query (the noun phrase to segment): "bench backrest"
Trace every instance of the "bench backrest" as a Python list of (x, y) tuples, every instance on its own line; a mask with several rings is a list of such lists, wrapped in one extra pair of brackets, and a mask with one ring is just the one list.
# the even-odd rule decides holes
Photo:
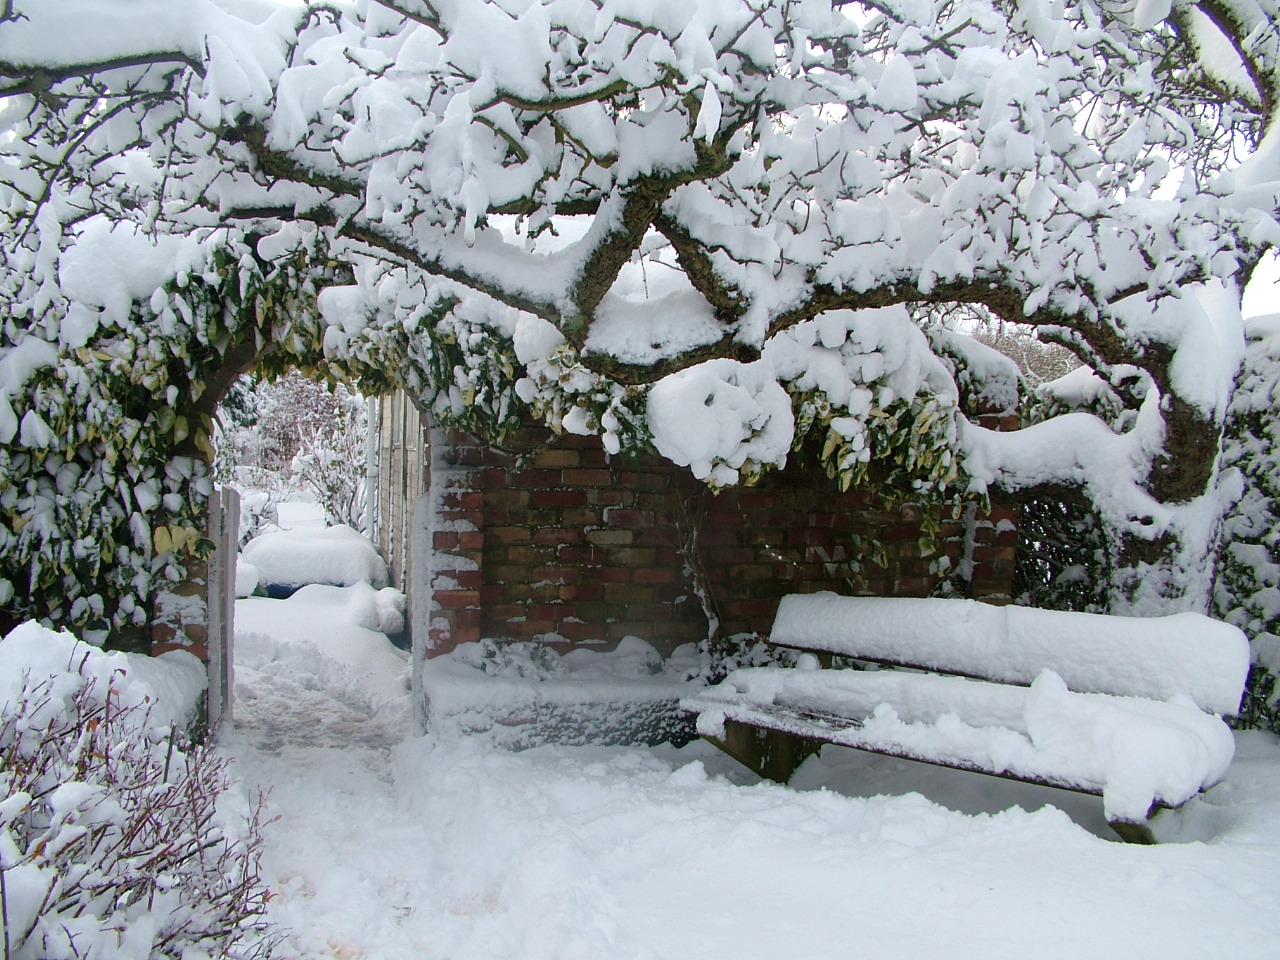
[(972, 600), (851, 597), (820, 593), (783, 597), (771, 635), (772, 643), (849, 657), (977, 677), (1015, 684), (1030, 684), (1045, 668), (1058, 673), (1072, 690), (1163, 700), (1185, 694), (1202, 708), (1220, 714), (1236, 714), (1249, 667), (1248, 641), (1236, 627), (1193, 612), (1154, 618), (1121, 617), (983, 604)]

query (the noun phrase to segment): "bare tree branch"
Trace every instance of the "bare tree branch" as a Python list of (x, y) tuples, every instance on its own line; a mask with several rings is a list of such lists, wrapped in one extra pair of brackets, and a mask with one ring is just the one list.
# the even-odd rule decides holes
[(166, 51), (134, 56), (64, 65), (54, 68), (27, 65), (0, 60), (0, 76), (24, 78), (7, 86), (0, 86), (0, 97), (47, 93), (54, 84), (75, 77), (86, 77), (101, 73), (122, 69), (167, 64), (189, 68), (196, 74), (203, 76), (206, 68), (202, 62), (179, 51)]
[(681, 267), (693, 286), (711, 305), (722, 322), (729, 323), (737, 321), (747, 309), (741, 291), (723, 282), (717, 272), (705, 246), (697, 241), (674, 217), (659, 213), (654, 220), (653, 226), (671, 243)]

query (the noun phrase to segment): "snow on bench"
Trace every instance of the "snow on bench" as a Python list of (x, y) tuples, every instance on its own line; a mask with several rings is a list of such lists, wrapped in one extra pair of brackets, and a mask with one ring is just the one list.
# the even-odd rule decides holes
[(1120, 617), (1012, 606), (995, 606), (970, 600), (849, 597), (821, 593), (783, 597), (770, 638), (774, 644), (1017, 684), (1031, 684), (1045, 668), (1059, 674), (1071, 690), (1160, 699), (1186, 694), (1206, 711), (1233, 716), (1239, 706), (1249, 658), (1247, 641), (1236, 627), (1192, 612), (1154, 618)]
[(869, 598), (816, 594), (784, 597), (770, 638), (773, 643), (809, 651), (932, 671), (812, 669), (812, 656), (798, 668), (742, 668), (683, 706), (699, 713), (699, 732), (768, 776), (785, 781), (803, 759), (823, 742), (1100, 795), (1109, 822), (1124, 839), (1152, 842), (1148, 819), (1157, 808), (1179, 806), (1222, 778), (1235, 750), (1231, 731), (1217, 715), (1237, 711), (1248, 668), (1248, 643), (1236, 628), (1197, 614), (1139, 619), (985, 605), (965, 600)]

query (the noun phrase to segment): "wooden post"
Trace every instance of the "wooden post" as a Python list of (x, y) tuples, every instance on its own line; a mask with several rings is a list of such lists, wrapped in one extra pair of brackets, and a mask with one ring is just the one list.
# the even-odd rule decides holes
[(762, 777), (785, 784), (807, 758), (819, 752), (822, 746), (820, 741), (776, 730), (756, 727), (727, 718), (724, 722), (724, 737), (703, 736), (714, 745)]

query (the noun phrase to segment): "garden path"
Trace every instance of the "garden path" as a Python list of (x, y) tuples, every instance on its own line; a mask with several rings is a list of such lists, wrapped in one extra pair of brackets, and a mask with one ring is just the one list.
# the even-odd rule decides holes
[(991, 792), (991, 778), (958, 779), (836, 750), (808, 763), (792, 789), (759, 783), (703, 743), (684, 748), (541, 748), (512, 755), (471, 740), (448, 744), (414, 734), (406, 686), (407, 664), (380, 635), (343, 620), (338, 606), (304, 600), (240, 602), (236, 721), (225, 742), (247, 787), (269, 790), (264, 869), (273, 890), (271, 917), (284, 932), (276, 955), (285, 958), (449, 958), (453, 960), (859, 960), (1019, 960), (1057, 957), (1270, 960), (1280, 948), (1280, 748), (1269, 735), (1245, 734), (1228, 780), (1195, 805), (1184, 825), (1183, 841), (1147, 849), (1105, 841), (1080, 825), (1089, 813), (1045, 807), (1047, 794)]

